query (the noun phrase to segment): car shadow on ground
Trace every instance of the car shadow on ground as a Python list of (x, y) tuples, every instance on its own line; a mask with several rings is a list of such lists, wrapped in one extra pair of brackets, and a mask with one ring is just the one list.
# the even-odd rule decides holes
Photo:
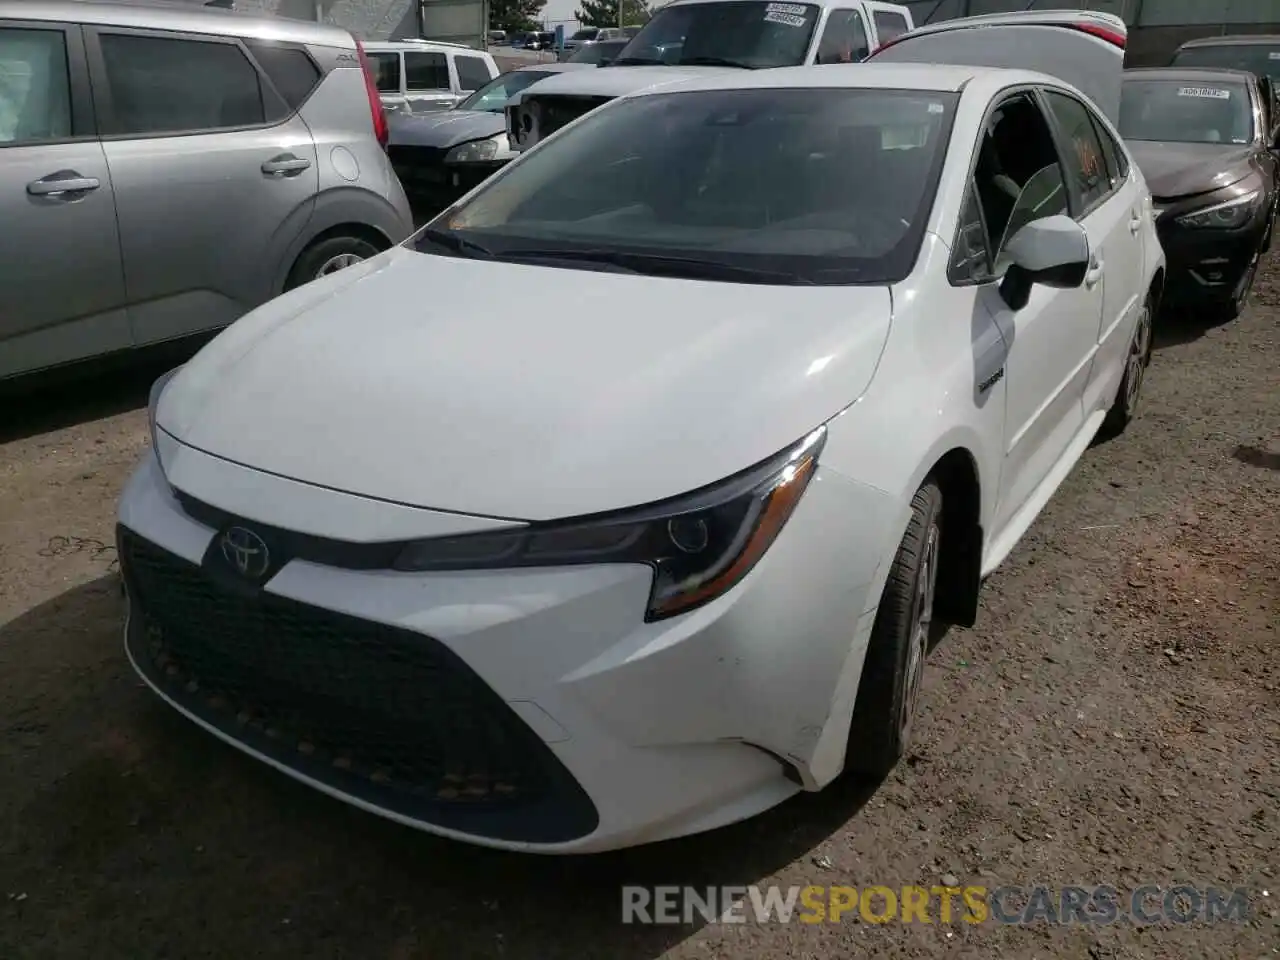
[(190, 358), (210, 338), (206, 336), (173, 343), (134, 354), (111, 357), (27, 376), (11, 381), (0, 381), (0, 444), (17, 440), (146, 407), (151, 386), (159, 376)]
[(859, 812), (874, 789), (841, 781), (818, 795), (803, 795), (751, 821), (697, 837), (592, 857), (545, 857), (501, 853), (435, 838), (363, 813), (296, 783), (208, 736), (157, 700), (134, 676), (120, 646), (123, 606), (114, 572), (63, 594), (0, 627), (0, 798), (0, 891), (9, 894), (9, 917), (0, 923), (0, 955), (86, 956), (104, 942), (124, 956), (159, 955), (200, 929), (201, 948), (221, 956), (486, 957), (651, 959), (696, 932), (706, 921), (675, 925), (622, 925), (622, 885), (746, 886), (807, 854)]
[(1221, 316), (1217, 316), (1201, 311), (1166, 307), (1161, 308), (1153, 326), (1153, 349), (1158, 350), (1193, 342), (1204, 336), (1213, 330), (1232, 321)]

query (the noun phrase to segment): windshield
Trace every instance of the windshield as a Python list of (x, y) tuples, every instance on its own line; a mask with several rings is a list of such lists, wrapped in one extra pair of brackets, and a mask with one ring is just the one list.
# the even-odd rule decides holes
[(888, 283), (906, 277), (914, 264), (935, 193), (957, 94), (926, 91), (761, 88), (673, 93), (616, 100), (586, 116), (495, 177), (465, 202), (444, 212), (410, 243), (420, 252), (600, 263), (624, 262), (630, 272), (670, 272), (674, 261), (690, 275), (712, 278), (755, 270), (772, 283), (823, 284)]
[(718, 2), (676, 4), (659, 9), (615, 60), (614, 65), (638, 64), (695, 65), (699, 64), (769, 68), (804, 64), (820, 11), (816, 5), (805, 3), (766, 3), (749, 0), (718, 0)]
[(591, 28), (577, 31), (570, 39), (577, 41), (588, 41), (595, 40), (599, 32), (598, 28)]
[(1233, 43), (1189, 48), (1178, 51), (1171, 65), (1181, 67), (1210, 67), (1242, 70), (1280, 80), (1280, 46), (1273, 44), (1237, 44)]
[(458, 110), (488, 112), (501, 112), (507, 99), (538, 81), (552, 75), (552, 71), (544, 70), (516, 70), (499, 76), (467, 97), (454, 108)]
[(1253, 139), (1253, 117), (1248, 93), (1243, 83), (1223, 83), (1193, 80), (1126, 80), (1122, 87), (1119, 128), (1122, 137), (1129, 140), (1195, 143), (1222, 143), (1247, 144)]
[(624, 40), (612, 40), (599, 42), (581, 47), (569, 58), (569, 62), (580, 63), (600, 63), (613, 60), (628, 41)]

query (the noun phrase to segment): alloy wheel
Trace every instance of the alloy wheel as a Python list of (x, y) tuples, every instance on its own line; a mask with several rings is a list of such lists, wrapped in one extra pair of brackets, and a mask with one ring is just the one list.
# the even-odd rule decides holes
[(940, 535), (939, 526), (935, 523), (928, 528), (925, 546), (917, 574), (908, 643), (907, 661), (899, 722), (902, 744), (908, 743), (912, 724), (921, 690), (925, 664), (929, 648), (937, 575)]
[(342, 253), (334, 256), (325, 261), (318, 270), (316, 276), (321, 277), (329, 275), (350, 266), (363, 262), (364, 258), (357, 254), (351, 253)]
[(1126, 387), (1125, 403), (1130, 415), (1135, 412), (1139, 399), (1143, 380), (1148, 362), (1152, 344), (1152, 329), (1151, 312), (1149, 306), (1144, 306), (1141, 311), (1127, 360), (1125, 381)]

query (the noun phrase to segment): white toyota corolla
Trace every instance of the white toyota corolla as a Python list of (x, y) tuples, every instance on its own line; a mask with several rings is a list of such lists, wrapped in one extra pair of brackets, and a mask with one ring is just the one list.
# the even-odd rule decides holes
[[(129, 605), (127, 655), (163, 699), (209, 731), (309, 785), (406, 824), (479, 844), (544, 852), (596, 851), (689, 834), (754, 815), (800, 790), (819, 790), (844, 770), (883, 775), (905, 750), (930, 636), (943, 623), (972, 623), (981, 581), (1008, 553), (1101, 428), (1122, 429), (1136, 409), (1164, 267), (1145, 183), (1101, 106), (1058, 78), (1014, 69), (873, 62), (714, 76), (612, 101), (549, 138), (394, 250), (287, 294), (237, 322), (152, 391), (152, 446), (122, 495), (117, 538)], [(1124, 26), (1093, 16), (1084, 27), (1055, 21), (975, 22), (971, 38), (1031, 30), (1038, 57), (1052, 38), (1114, 58), (1117, 96)]]

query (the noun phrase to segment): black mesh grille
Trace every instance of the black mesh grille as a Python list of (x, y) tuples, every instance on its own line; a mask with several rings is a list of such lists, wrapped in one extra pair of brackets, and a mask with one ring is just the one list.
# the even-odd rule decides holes
[(242, 590), (120, 528), (119, 553), (132, 604), (129, 647), (138, 668), (170, 698), (228, 735), (300, 772), (390, 812), (442, 826), (499, 839), (545, 842), (566, 841), (590, 832), (598, 821), (590, 800), (545, 745), (475, 673), (449, 649), (429, 637), (316, 608), (245, 586)]

